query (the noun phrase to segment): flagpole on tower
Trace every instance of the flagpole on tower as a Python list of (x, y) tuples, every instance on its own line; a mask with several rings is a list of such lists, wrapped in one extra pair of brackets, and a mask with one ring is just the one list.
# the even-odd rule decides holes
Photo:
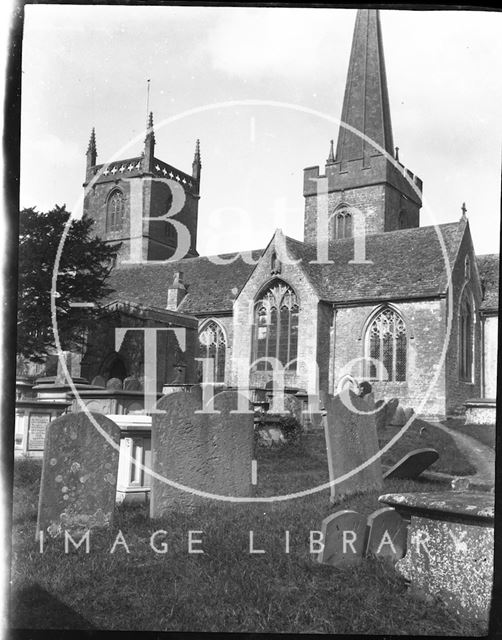
[(149, 110), (150, 90), (150, 79), (147, 79), (147, 91), (146, 110), (146, 116), (148, 122)]

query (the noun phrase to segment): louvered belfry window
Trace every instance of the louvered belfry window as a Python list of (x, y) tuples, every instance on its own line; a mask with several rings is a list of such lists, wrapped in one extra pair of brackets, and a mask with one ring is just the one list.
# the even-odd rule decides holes
[(403, 319), (395, 310), (388, 308), (384, 308), (376, 316), (369, 325), (366, 336), (367, 354), (370, 358), (377, 360), (380, 364), (368, 360), (368, 371), (370, 379), (401, 382), (406, 380), (407, 350), (407, 344), (406, 327)]
[[(199, 334), (199, 358), (211, 358), (214, 362), (214, 382), (223, 382), (225, 373), (226, 345), (226, 341), (224, 333), (219, 324), (214, 321), (209, 321), (203, 328)], [(199, 362), (200, 371), (202, 363)]]
[[(276, 358), (288, 371), (295, 371), (298, 345), (298, 328), (299, 306), (297, 297), (293, 290), (286, 284), (280, 281), (275, 281), (255, 303), (254, 330), (253, 336), (252, 363), (261, 358), (271, 357)], [(272, 370), (272, 364), (261, 360), (255, 367), (256, 370)]]
[(121, 191), (115, 190), (111, 195), (108, 201), (107, 212), (107, 231), (119, 231), (123, 229), (125, 208), (124, 203), (124, 197)]
[(346, 211), (342, 212), (336, 214), (334, 222), (334, 238), (337, 239), (345, 238), (349, 238), (353, 236), (353, 222), (351, 213)]

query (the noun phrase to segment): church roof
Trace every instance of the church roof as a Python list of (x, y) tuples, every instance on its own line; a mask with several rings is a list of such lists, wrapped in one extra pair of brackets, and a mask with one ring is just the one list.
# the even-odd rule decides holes
[(286, 240), (296, 258), (301, 258), (307, 275), (321, 298), (326, 301), (342, 303), (378, 299), (384, 300), (427, 297), (443, 294), (447, 291), (447, 273), (444, 256), (438, 236), (438, 230), (443, 238), (449, 263), (453, 265), (465, 226), (458, 222), (446, 224), (402, 230), (366, 236), (365, 256), (372, 264), (350, 264), (354, 257), (354, 238), (337, 240), (330, 245), (328, 256), (334, 264), (315, 264), (316, 248), (290, 239)]
[[(144, 305), (165, 308), (167, 299), (168, 288), (172, 283), (176, 272), (183, 272), (182, 281), (187, 289), (187, 293), (178, 308), (179, 312), (196, 315), (226, 313), (232, 311), (233, 302), (256, 265), (245, 262), (240, 255), (236, 260), (228, 264), (216, 264), (207, 257), (186, 258), (176, 262), (167, 262), (163, 264), (142, 264), (114, 270), (110, 277), (109, 284), (114, 290), (109, 299), (131, 300)], [(250, 252), (252, 261), (256, 261), (262, 255), (262, 250)], [(236, 253), (219, 255), (219, 258), (228, 262)]]
[(483, 290), (483, 299), (481, 306), (481, 310), (497, 310), (499, 299), (499, 254), (487, 254), (476, 257), (477, 263)]
[[(349, 264), (354, 257), (354, 239), (337, 240), (330, 245), (329, 254), (332, 264), (311, 264), (316, 258), (316, 247), (286, 237), (286, 245), (293, 258), (302, 260), (301, 266), (321, 299), (330, 302), (344, 302), (374, 300), (408, 299), (440, 295), (446, 292), (447, 278), (444, 258), (435, 226), (430, 226), (366, 236), (366, 258), (374, 264)], [(187, 258), (180, 261), (161, 264), (143, 264), (113, 270), (109, 284), (114, 290), (109, 300), (129, 300), (143, 305), (165, 308), (168, 288), (173, 283), (175, 272), (183, 272), (182, 280), (188, 291), (177, 310), (183, 313), (197, 315), (230, 313), (235, 299), (254, 269), (254, 265), (246, 262), (240, 257), (227, 264), (216, 264), (208, 257)], [(444, 241), (449, 262), (453, 265), (465, 226), (458, 223), (437, 225)], [(251, 251), (251, 258), (256, 261), (265, 250)], [(227, 261), (237, 254), (224, 254), (219, 259)]]

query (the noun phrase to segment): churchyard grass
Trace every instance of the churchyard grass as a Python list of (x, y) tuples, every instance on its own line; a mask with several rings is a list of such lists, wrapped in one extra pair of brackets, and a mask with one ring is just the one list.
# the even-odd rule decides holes
[(495, 449), (496, 434), (495, 425), (464, 424), (463, 420), (451, 419), (443, 422), (444, 425), (461, 433), (469, 436), (477, 440), (483, 444), (494, 449)]
[[(300, 499), (269, 503), (245, 504), (210, 503), (190, 513), (179, 512), (151, 521), (146, 507), (118, 507), (113, 530), (91, 535), (91, 550), (87, 556), (82, 547), (65, 555), (62, 541), (48, 542), (42, 555), (34, 539), (40, 468), (40, 461), (16, 461), (13, 523), (12, 622), (14, 627), (59, 628), (142, 629), (192, 631), (364, 633), (379, 634), (481, 635), (482, 627), (451, 614), (440, 601), (428, 602), (410, 596), (404, 580), (390, 567), (376, 560), (365, 559), (358, 567), (342, 570), (312, 562), (308, 549), (309, 530), (320, 530), (321, 520), (338, 508), (355, 509), (366, 516), (379, 507), (377, 492), (353, 496), (338, 506), (329, 505), (329, 489)], [(278, 452), (275, 466), (269, 451), (259, 461), (257, 494), (270, 493), (267, 483), (273, 477), (277, 493), (291, 492), (298, 467), (298, 448)], [(437, 490), (438, 484), (397, 480), (384, 482), (384, 492)], [(149, 545), (151, 533), (163, 529), (167, 531), (168, 551), (164, 555), (155, 553)], [(194, 537), (201, 538), (204, 554), (187, 554), (188, 530), (204, 531)], [(321, 455), (322, 447), (317, 441), (306, 460), (304, 471), (317, 481), (314, 458)], [(129, 555), (120, 544), (113, 553), (109, 553), (120, 529), (130, 550)], [(249, 531), (254, 531), (254, 549), (265, 550), (264, 554), (249, 554)], [(290, 554), (285, 553), (285, 530), (290, 531)]]

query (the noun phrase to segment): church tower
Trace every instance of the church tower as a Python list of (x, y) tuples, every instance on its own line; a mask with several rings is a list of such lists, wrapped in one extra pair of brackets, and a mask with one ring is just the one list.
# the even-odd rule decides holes
[[(350, 212), (356, 210), (362, 213), (366, 234), (374, 234), (404, 228), (418, 227), (421, 204), (422, 181), (399, 162), (398, 151), (394, 149), (382, 40), (379, 10), (360, 9), (357, 13), (344, 98), (336, 151), (332, 140), (325, 166), (324, 175), (320, 175), (319, 166), (304, 169), (304, 193), (305, 199), (304, 242), (315, 243), (317, 239), (318, 198), (327, 196), (329, 224), (328, 228), (329, 240), (353, 236), (354, 228)], [(396, 160), (397, 166), (384, 154), (382, 150)]]
[(152, 113), (149, 113), (143, 151), (141, 156), (111, 162), (107, 165), (96, 165), (97, 157), (96, 138), (93, 128), (87, 152), (85, 189), (92, 181), (92, 187), (86, 191), (83, 208), (84, 215), (95, 219), (94, 234), (111, 243), (121, 243), (116, 267), (121, 267), (140, 262), (170, 259), (175, 253), (180, 239), (174, 225), (167, 220), (154, 220), (168, 213), (168, 218), (181, 223), (188, 232), (184, 231), (185, 237), (189, 236), (188, 247), (185, 257), (198, 257), (196, 245), (197, 240), (198, 207), (201, 171), (200, 146), (197, 139), (191, 175), (155, 158), (155, 138)]

